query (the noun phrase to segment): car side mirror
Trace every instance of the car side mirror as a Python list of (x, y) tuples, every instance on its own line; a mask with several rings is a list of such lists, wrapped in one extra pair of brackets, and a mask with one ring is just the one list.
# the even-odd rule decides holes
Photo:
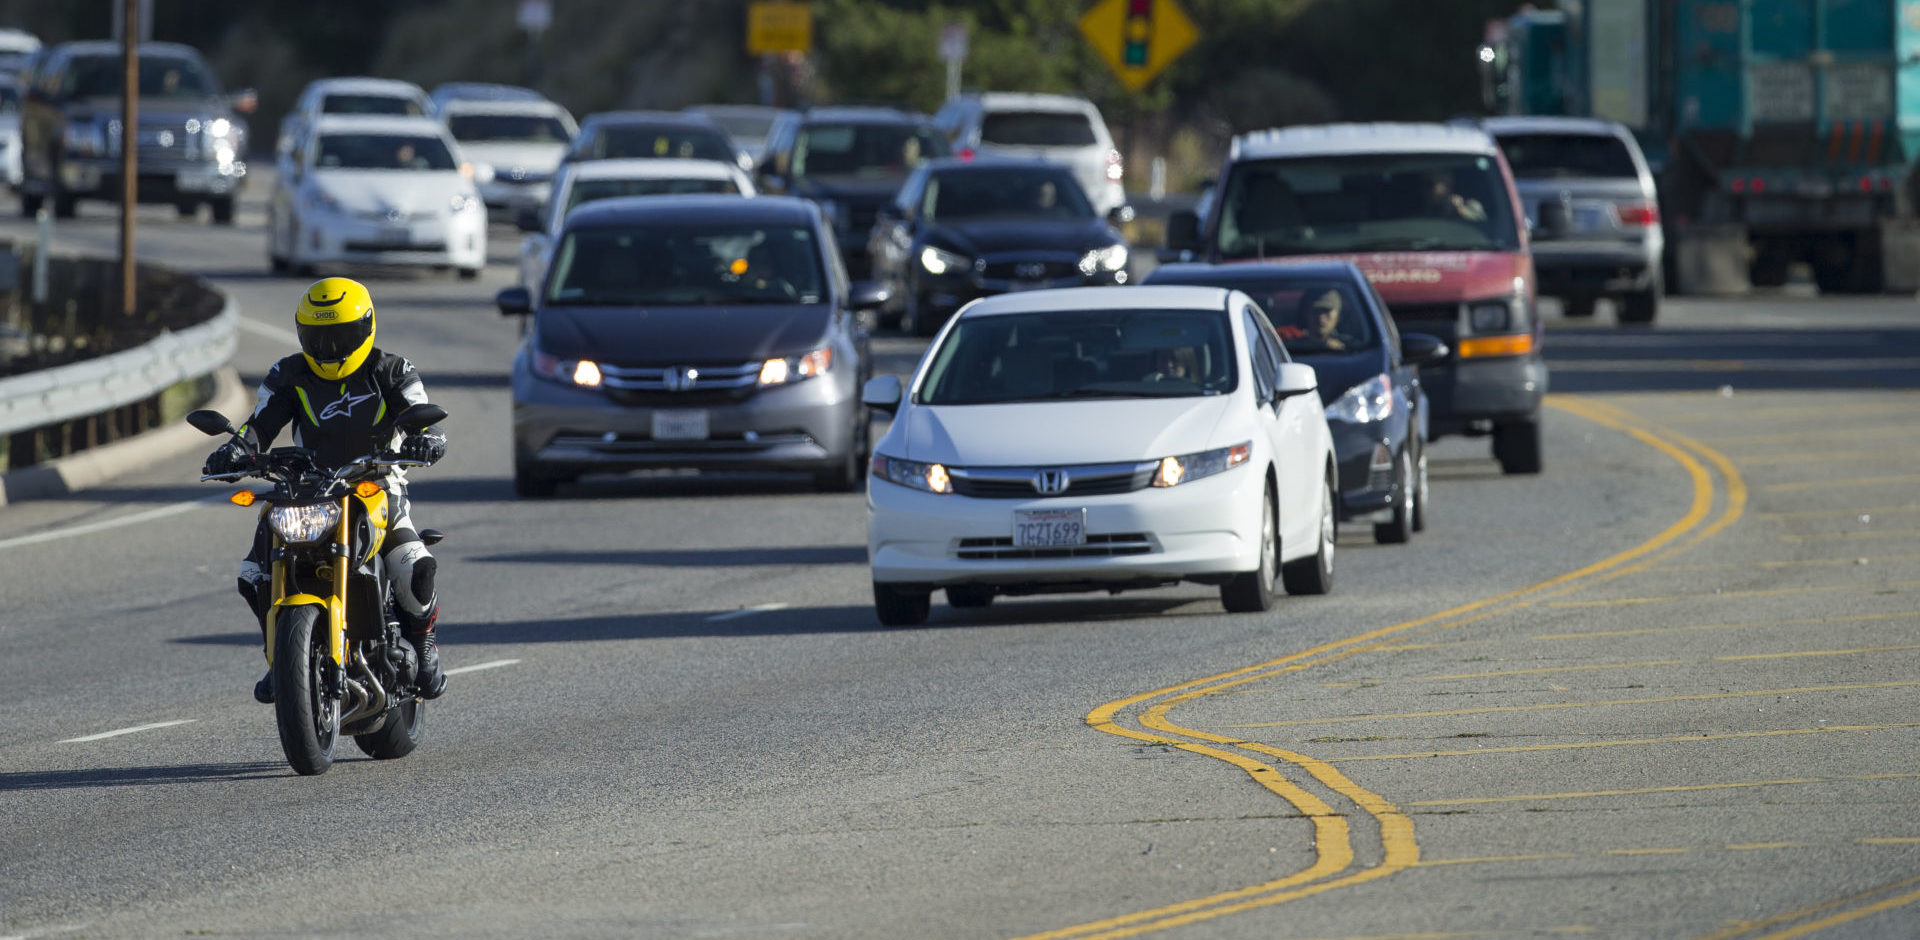
[(518, 316), (532, 313), (532, 297), (530, 292), (525, 286), (512, 286), (500, 290), (496, 295), (495, 302), (502, 316)]
[(420, 403), (409, 406), (395, 418), (395, 426), (404, 431), (415, 432), (424, 430), (445, 420), (447, 416), (446, 410), (438, 405), (427, 403)]
[(1316, 391), (1318, 384), (1316, 371), (1312, 366), (1296, 362), (1286, 362), (1279, 364), (1275, 390), (1275, 399), (1284, 399)]
[(896, 375), (881, 375), (868, 380), (864, 385), (862, 391), (862, 403), (868, 407), (881, 412), (891, 414), (897, 411), (903, 397), (903, 387), (900, 377)]
[(1129, 204), (1122, 204), (1108, 211), (1105, 218), (1109, 225), (1118, 228), (1134, 221), (1137, 215), (1134, 207)]
[(864, 280), (853, 282), (850, 289), (849, 306), (856, 310), (867, 310), (883, 306), (891, 297), (889, 288), (881, 282)]
[(1190, 210), (1178, 210), (1169, 215), (1166, 225), (1166, 243), (1169, 250), (1176, 252), (1197, 252), (1203, 247), (1198, 214)]
[(1559, 237), (1565, 234), (1571, 226), (1570, 212), (1565, 202), (1556, 199), (1542, 201), (1537, 210), (1537, 224), (1536, 229), (1542, 237), (1551, 238)]
[(201, 409), (189, 413), (185, 418), (189, 425), (209, 436), (233, 435), (238, 433), (229, 420), (217, 411)]
[(513, 216), (516, 227), (522, 232), (531, 233), (537, 233), (543, 230), (540, 214), (537, 208), (526, 206), (517, 207)]
[(1437, 337), (1425, 334), (1404, 334), (1401, 339), (1402, 360), (1408, 364), (1417, 366), (1441, 362), (1449, 357), (1452, 351), (1446, 343)]

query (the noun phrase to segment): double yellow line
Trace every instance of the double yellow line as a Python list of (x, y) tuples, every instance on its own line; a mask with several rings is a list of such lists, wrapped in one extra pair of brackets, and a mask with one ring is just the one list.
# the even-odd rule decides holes
[[(1668, 431), (1656, 433), (1634, 422), (1625, 412), (1594, 400), (1550, 395), (1548, 406), (1625, 434), (1671, 457), (1688, 475), (1693, 493), (1683, 517), (1642, 543), (1597, 562), (1529, 586), (1243, 668), (1109, 702), (1092, 710), (1085, 719), (1092, 728), (1117, 736), (1210, 757), (1238, 768), (1261, 786), (1284, 799), (1313, 823), (1315, 860), (1311, 865), (1285, 877), (1176, 903), (1031, 935), (1021, 940), (1113, 940), (1209, 920), (1383, 878), (1419, 863), (1419, 850), (1411, 819), (1388, 800), (1354, 782), (1323, 760), (1264, 744), (1182, 726), (1168, 717), (1172, 708), (1198, 698), (1372, 651), (1411, 632), (1436, 633), (1634, 572), (1688, 549), (1732, 525), (1744, 513), (1748, 492), (1737, 470), (1723, 455), (1688, 437)], [(1365, 814), (1376, 822), (1381, 854), (1378, 862), (1349, 872), (1356, 856), (1348, 817)], [(1303, 773), (1350, 805), (1339, 810), (1287, 775), (1282, 766)], [(1716, 500), (1715, 469), (1727, 486), (1724, 500)]]

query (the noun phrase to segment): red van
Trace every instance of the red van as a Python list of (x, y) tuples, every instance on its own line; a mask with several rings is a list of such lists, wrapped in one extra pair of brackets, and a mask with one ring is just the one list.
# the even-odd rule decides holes
[(1491, 435), (1494, 455), (1507, 473), (1538, 473), (1541, 467), (1540, 408), (1548, 383), (1526, 218), (1508, 166), (1495, 141), (1484, 130), (1463, 126), (1379, 123), (1308, 126), (1248, 133), (1234, 139), (1204, 224), (1192, 213), (1177, 213), (1169, 222), (1169, 246), (1215, 264), (1295, 258), (1350, 260), (1362, 268), (1403, 329), (1442, 337), (1453, 351), (1445, 361), (1422, 367), (1421, 378), (1432, 405), (1429, 435)]

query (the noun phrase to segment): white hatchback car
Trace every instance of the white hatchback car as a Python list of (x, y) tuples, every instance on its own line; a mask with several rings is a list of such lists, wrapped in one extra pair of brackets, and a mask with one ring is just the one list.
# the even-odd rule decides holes
[(457, 269), (462, 279), (476, 278), (486, 262), (487, 219), (484, 206), (445, 126), (430, 117), (321, 116), (312, 124), (302, 147), (279, 178), (268, 208), (268, 256), (274, 271), (307, 271), (319, 263), (403, 264)]
[(1037, 93), (991, 92), (961, 95), (947, 102), (933, 117), (934, 126), (949, 137), (955, 153), (968, 158), (974, 153), (1012, 157), (1036, 157), (1070, 167), (1098, 215), (1106, 215), (1125, 204), (1122, 158), (1097, 107), (1082, 97)]
[(954, 607), (983, 607), (999, 595), (1137, 589), (1190, 581), (1216, 585), (1231, 611), (1265, 611), (1283, 582), (1288, 592), (1318, 594), (1331, 589), (1335, 530), (1335, 460), (1312, 366), (1292, 362), (1255, 303), (1241, 292), (1202, 287), (1097, 287), (999, 295), (968, 304), (941, 330), (905, 389), (896, 375), (869, 380), (862, 400), (896, 416), (870, 461), (868, 546), (877, 614), (883, 625), (910, 625), (925, 621), (935, 589)]
[(551, 198), (541, 207), (519, 206), (513, 219), (523, 233), (519, 261), (520, 283), (537, 294), (550, 263), (552, 253), (569, 212), (585, 203), (612, 197), (693, 194), (721, 194), (756, 195), (754, 184), (738, 167), (718, 161), (663, 158), (622, 158), (566, 163), (554, 181)]

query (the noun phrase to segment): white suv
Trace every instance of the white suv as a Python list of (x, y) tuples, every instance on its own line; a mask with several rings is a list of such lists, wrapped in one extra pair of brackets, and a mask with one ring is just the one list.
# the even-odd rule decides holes
[(934, 116), (934, 125), (951, 140), (955, 153), (964, 158), (970, 154), (1038, 157), (1069, 166), (1097, 212), (1104, 215), (1125, 204), (1121, 157), (1098, 109), (1087, 99), (1062, 95), (1027, 93), (974, 93), (950, 99)]

